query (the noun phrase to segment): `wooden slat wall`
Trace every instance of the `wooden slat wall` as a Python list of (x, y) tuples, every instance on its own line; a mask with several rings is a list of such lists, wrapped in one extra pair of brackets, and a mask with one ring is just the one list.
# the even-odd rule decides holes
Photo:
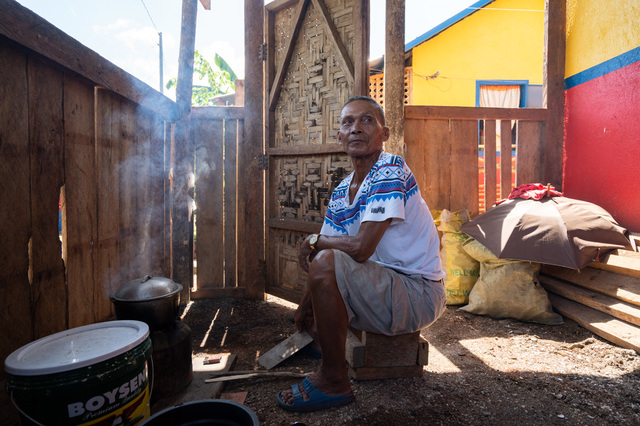
[[(66, 329), (113, 318), (113, 309), (108, 294), (127, 281), (147, 274), (169, 276), (164, 256), (164, 145), (164, 117), (88, 80), (42, 56), (5, 39), (0, 34), (0, 117), (0, 166), (1, 232), (0, 257), (3, 267), (0, 273), (0, 359), (32, 340)], [(58, 232), (59, 201), (61, 202), (62, 234)]]
[(97, 240), (97, 188), (94, 117), (95, 119), (95, 88), (78, 79), (65, 75), (64, 87), (65, 145), (65, 184), (63, 208), (63, 257), (66, 267), (69, 311), (77, 313), (69, 318), (69, 328), (75, 327), (97, 321), (97, 309), (86, 309), (87, 301), (92, 301), (89, 305), (94, 306), (101, 292), (95, 286), (96, 263), (98, 251), (94, 245)]
[[(536, 109), (481, 108), (422, 106), (405, 106), (405, 139), (408, 164), (416, 177), (424, 199), (432, 210), (448, 209), (452, 211), (468, 209), (473, 217), (480, 212), (478, 153), (479, 139), (478, 135), (479, 121), (484, 121), (484, 185), (486, 205), (491, 206), (496, 200), (508, 196), (511, 190), (512, 174), (512, 142), (516, 147), (516, 185), (544, 181), (545, 177), (539, 165), (541, 161), (546, 110)], [(507, 155), (500, 155), (500, 192), (496, 193), (496, 122), (501, 127), (500, 152)], [(515, 120), (517, 140), (512, 141), (512, 120)]]
[[(227, 295), (244, 295), (246, 291), (245, 283), (239, 286), (237, 268), (238, 263), (237, 252), (238, 178), (242, 178), (246, 175), (238, 176), (238, 150), (244, 138), (244, 108), (210, 107), (199, 107), (193, 109), (191, 120), (192, 131), (195, 148), (195, 163), (196, 241), (195, 245), (196, 261), (196, 279), (195, 290), (191, 294), (191, 298), (217, 297)], [(261, 240), (261, 236), (253, 236), (257, 244)]]

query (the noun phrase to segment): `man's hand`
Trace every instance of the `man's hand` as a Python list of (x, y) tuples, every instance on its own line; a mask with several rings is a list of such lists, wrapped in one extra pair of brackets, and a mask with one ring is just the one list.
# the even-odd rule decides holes
[(309, 263), (313, 258), (317, 252), (312, 249), (309, 242), (311, 235), (308, 235), (298, 248), (298, 259), (300, 267), (306, 272), (310, 271), (309, 270)]

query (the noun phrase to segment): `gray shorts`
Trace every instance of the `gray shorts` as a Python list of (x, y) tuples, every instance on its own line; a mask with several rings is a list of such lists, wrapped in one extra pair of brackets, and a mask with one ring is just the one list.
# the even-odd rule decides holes
[(359, 263), (342, 251), (334, 250), (335, 270), (338, 287), (347, 310), (350, 325), (357, 329), (387, 335), (395, 335), (414, 332), (427, 327), (440, 317), (445, 310), (446, 296), (444, 285), (441, 281), (431, 281), (419, 275), (406, 275), (372, 261)]

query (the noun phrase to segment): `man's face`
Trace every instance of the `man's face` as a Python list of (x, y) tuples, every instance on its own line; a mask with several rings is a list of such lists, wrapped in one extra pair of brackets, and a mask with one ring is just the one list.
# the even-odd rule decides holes
[(374, 105), (367, 101), (361, 100), (357, 100), (346, 105), (342, 110), (340, 122), (340, 128), (338, 132), (338, 142), (342, 145), (343, 149), (349, 156), (356, 157), (365, 157), (376, 153), (382, 150), (383, 142), (387, 140), (389, 136), (389, 129), (382, 125), (381, 118), (378, 111)]

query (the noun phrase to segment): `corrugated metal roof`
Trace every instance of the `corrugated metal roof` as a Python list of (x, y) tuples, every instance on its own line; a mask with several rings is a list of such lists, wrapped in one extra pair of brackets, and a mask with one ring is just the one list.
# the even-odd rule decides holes
[(453, 25), (469, 16), (482, 8), (495, 1), (496, 0), (481, 0), (469, 6), (460, 12), (433, 28), (405, 45), (405, 51), (408, 51), (420, 44), (430, 39)]

